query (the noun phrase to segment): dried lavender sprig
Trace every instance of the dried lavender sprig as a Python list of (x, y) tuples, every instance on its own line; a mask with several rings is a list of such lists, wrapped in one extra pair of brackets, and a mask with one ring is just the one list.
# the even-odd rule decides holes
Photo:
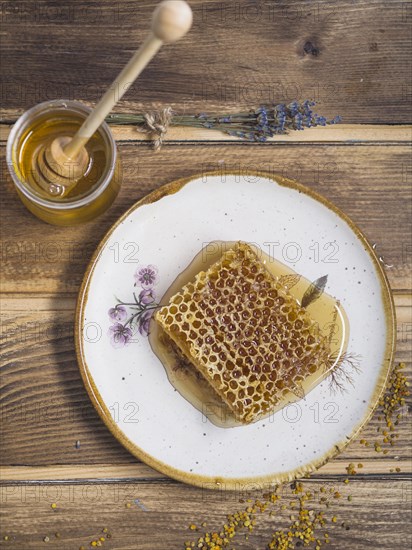
[[(179, 114), (173, 114), (170, 124), (174, 126), (213, 129), (249, 141), (256, 141), (263, 142), (275, 135), (286, 134), (291, 130), (301, 130), (312, 127), (329, 125), (339, 123), (342, 117), (337, 116), (330, 120), (313, 112), (315, 101), (306, 100), (301, 103), (294, 101), (289, 104), (261, 105), (256, 109), (244, 112), (228, 114), (209, 114), (201, 113), (195, 115)], [(145, 125), (147, 115), (141, 114), (121, 114), (113, 113), (105, 120), (117, 124), (136, 124)]]

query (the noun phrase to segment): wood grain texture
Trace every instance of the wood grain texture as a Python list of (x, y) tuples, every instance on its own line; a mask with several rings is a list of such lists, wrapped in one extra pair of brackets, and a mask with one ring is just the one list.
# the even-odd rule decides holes
[(3, 230), (2, 257), (3, 267), (2, 288), (3, 292), (44, 293), (57, 292), (61, 295), (76, 295), (87, 264), (101, 238), (118, 217), (147, 193), (172, 180), (213, 169), (261, 170), (296, 179), (322, 194), (345, 212), (377, 247), (377, 251), (391, 267), (387, 272), (392, 288), (401, 290), (411, 288), (410, 269), (412, 260), (411, 215), (411, 163), (410, 150), (407, 145), (366, 145), (362, 146), (336, 145), (285, 144), (281, 146), (269, 144), (263, 146), (250, 144), (222, 145), (218, 143), (191, 145), (167, 144), (156, 154), (147, 144), (125, 143), (120, 145), (124, 171), (124, 182), (119, 196), (109, 211), (93, 222), (69, 229), (48, 226), (29, 215), (17, 196), (5, 165), (4, 150), (1, 165), (4, 181), (0, 191), (2, 203)]
[[(1, 382), (3, 388), (0, 409), (3, 423), (2, 438), (3, 450), (1, 465), (32, 466), (37, 465), (124, 464), (137, 462), (113, 437), (99, 418), (92, 405), (83, 386), (76, 360), (73, 341), (73, 318), (74, 300), (45, 299), (40, 298), (16, 298), (5, 300), (2, 333), (3, 368)], [(382, 425), (376, 413), (357, 440), (336, 458), (343, 472), (343, 465), (360, 458), (374, 462), (374, 472), (388, 473), (387, 460), (396, 457), (403, 462), (407, 471), (412, 471), (409, 459), (411, 452), (409, 435), (412, 427), (410, 415), (405, 407), (398, 444), (385, 455), (375, 452), (373, 445), (377, 437), (377, 427)], [(408, 362), (408, 376), (412, 375), (410, 362), (411, 340), (411, 297), (406, 295), (396, 296), (398, 324), (398, 344), (396, 360)], [(366, 448), (358, 443), (362, 437), (371, 441), (371, 446)], [(80, 441), (80, 449), (75, 448), (76, 441)]]
[[(402, 0), (318, 1), (235, 2), (228, 0), (191, 0), (195, 21), (191, 32), (180, 43), (164, 48), (128, 92), (116, 110), (133, 112), (169, 105), (181, 112), (231, 111), (265, 102), (286, 102), (296, 99), (314, 98), (325, 115), (342, 114), (346, 123), (406, 123), (411, 121), (411, 44), (409, 34), (411, 4)], [(12, 117), (38, 102), (54, 98), (82, 99), (95, 104), (146, 35), (154, 4), (153, 0), (133, 0), (90, 2), (74, 0), (61, 6), (53, 0), (13, 0), (0, 3), (3, 30), (1, 102), (5, 119)]]
[[(1, 539), (0, 547), (29, 550), (50, 547), (57, 550), (77, 550), (82, 544), (88, 549), (91, 540), (103, 535), (102, 530), (107, 527), (112, 538), (103, 545), (109, 550), (183, 550), (185, 541), (196, 539), (207, 530), (220, 530), (226, 521), (226, 515), (247, 508), (246, 498), (261, 498), (263, 490), (251, 492), (251, 487), (240, 487), (238, 492), (226, 493), (203, 490), (164, 480), (117, 484), (36, 485), (2, 486), (2, 517), (1, 534), (15, 539), (7, 543)], [(411, 520), (411, 488), (406, 477), (400, 474), (381, 480), (362, 478), (353, 480), (347, 487), (337, 477), (304, 481), (305, 490), (318, 491), (322, 487), (339, 489), (344, 497), (338, 500), (331, 499), (329, 508), (315, 503), (316, 509), (325, 509), (327, 518), (337, 516), (337, 524), (329, 523), (319, 533), (328, 532), (332, 543), (325, 547), (335, 550), (379, 548), (385, 550), (406, 550), (410, 548), (411, 535), (406, 528)], [(268, 513), (258, 515), (256, 528), (247, 541), (244, 537), (244, 528), (233, 540), (233, 547), (239, 550), (263, 550), (271, 539), (271, 533), (290, 524), (290, 510), (280, 511), (280, 504), (290, 502), (290, 488), (285, 488), (271, 518)], [(191, 523), (199, 527), (199, 532), (188, 529)], [(50, 508), (52, 502), (58, 505), (56, 511)], [(47, 535), (50, 539), (47, 545), (43, 541)], [(352, 495), (352, 502), (347, 501), (348, 494)], [(206, 529), (201, 527), (202, 521), (207, 523)], [(56, 541), (55, 532), (61, 535)], [(131, 508), (126, 508), (126, 503), (131, 503)]]

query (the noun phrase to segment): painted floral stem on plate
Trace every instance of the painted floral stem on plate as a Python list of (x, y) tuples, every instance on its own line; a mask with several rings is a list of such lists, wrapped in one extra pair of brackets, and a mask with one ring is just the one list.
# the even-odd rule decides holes
[(109, 319), (112, 323), (108, 332), (112, 346), (116, 348), (121, 348), (127, 345), (133, 341), (133, 337), (138, 333), (143, 336), (147, 336), (149, 332), (150, 321), (154, 311), (158, 306), (156, 299), (156, 292), (154, 288), (158, 281), (158, 269), (152, 265), (148, 265), (137, 270), (134, 275), (135, 282), (134, 285), (138, 290), (133, 292), (133, 302), (125, 302), (116, 297), (117, 304), (108, 310)]

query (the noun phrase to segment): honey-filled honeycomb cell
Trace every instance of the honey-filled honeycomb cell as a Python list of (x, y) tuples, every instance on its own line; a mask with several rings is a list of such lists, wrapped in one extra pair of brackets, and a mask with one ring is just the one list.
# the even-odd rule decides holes
[(306, 311), (266, 268), (251, 247), (247, 243), (238, 242), (206, 271), (202, 271), (178, 293), (171, 297), (168, 305), (164, 306), (156, 313), (155, 318), (166, 334), (174, 343), (174, 347), (209, 384), (237, 419), (244, 423), (249, 423), (268, 413), (290, 392), (303, 397), (302, 381), (328, 362), (330, 350), (328, 341)]

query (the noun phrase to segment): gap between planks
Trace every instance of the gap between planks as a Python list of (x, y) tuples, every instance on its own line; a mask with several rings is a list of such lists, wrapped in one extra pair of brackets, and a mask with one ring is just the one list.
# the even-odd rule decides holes
[[(304, 131), (292, 131), (287, 135), (276, 136), (267, 140), (271, 143), (307, 144), (311, 145), (325, 143), (342, 143), (350, 145), (364, 143), (402, 144), (411, 142), (412, 136), (412, 125), (348, 125), (340, 124), (323, 127), (318, 127)], [(229, 136), (219, 131), (206, 129), (181, 127), (170, 127), (163, 142), (232, 142), (244, 144), (245, 142), (235, 137)], [(151, 141), (147, 134), (139, 132), (136, 125), (110, 125), (116, 142), (134, 142)], [(4, 145), (7, 140), (12, 124), (0, 123), (0, 144)]]
[[(138, 462), (124, 465), (101, 464), (95, 465), (62, 465), (40, 466), (6, 466), (0, 467), (0, 483), (11, 482), (76, 481), (81, 480), (107, 482), (133, 482), (166, 479), (170, 478), (142, 463)], [(410, 460), (365, 459), (359, 459), (363, 465), (362, 471), (358, 470), (359, 480), (361, 475), (390, 475), (398, 467), (402, 470), (395, 475), (409, 475), (412, 471), (412, 465)], [(319, 477), (326, 476), (346, 476), (345, 468), (348, 464), (343, 460), (338, 459), (329, 462), (313, 474)]]

